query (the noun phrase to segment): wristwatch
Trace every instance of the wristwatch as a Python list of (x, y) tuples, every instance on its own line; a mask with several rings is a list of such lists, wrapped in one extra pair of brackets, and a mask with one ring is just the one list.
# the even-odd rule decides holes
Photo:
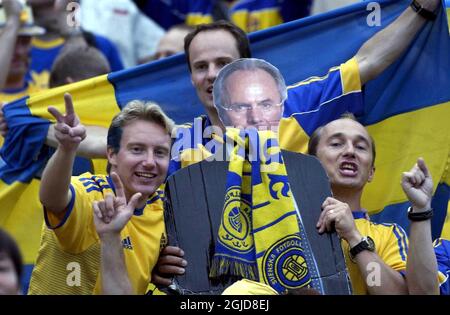
[(421, 4), (420, 4), (415, 0), (413, 0), (410, 5), (411, 8), (418, 14), (424, 18), (431, 21), (435, 20), (437, 16), (436, 13), (435, 13), (424, 8), (423, 8)]
[(412, 212), (412, 207), (409, 207), (408, 210), (408, 219), (411, 221), (423, 221), (431, 219), (433, 215), (433, 209), (431, 208), (423, 212)]
[(370, 236), (366, 236), (368, 237), (363, 237), (361, 241), (356, 245), (350, 249), (350, 257), (352, 261), (353, 261), (356, 256), (361, 252), (367, 250), (373, 252), (375, 251), (375, 244), (373, 240)]

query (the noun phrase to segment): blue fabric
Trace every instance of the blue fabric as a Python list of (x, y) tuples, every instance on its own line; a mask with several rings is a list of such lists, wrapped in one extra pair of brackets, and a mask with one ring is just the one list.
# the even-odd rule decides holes
[(8, 121), (8, 128), (11, 130), (15, 129), (18, 132), (9, 132), (7, 139), (0, 150), (0, 153), (4, 163), (0, 167), (0, 179), (10, 186), (15, 181), (28, 182), (44, 167), (48, 154), (48, 147), (44, 146), (45, 140), (50, 122), (42, 118), (32, 116), (26, 103), (28, 96), (8, 104), (4, 109), (5, 115), (13, 115), (19, 118), (12, 121)]
[(304, 0), (300, 1), (296, 0), (241, 0), (234, 4), (231, 10), (230, 14), (236, 11), (243, 10), (256, 11), (273, 8), (277, 8), (278, 9), (283, 20), (283, 22), (287, 22), (302, 18), (309, 15), (312, 3), (312, 0)]
[[(437, 187), (433, 197), (431, 206), (434, 210), (434, 214), (431, 220), (432, 236), (433, 240), (440, 237), (444, 223), (450, 194), (450, 187), (442, 182)], [(401, 203), (393, 204), (384, 208), (382, 212), (370, 216), (372, 221), (376, 223), (381, 223), (385, 222), (390, 223), (398, 223), (404, 230), (409, 232), (410, 224), (407, 215), (407, 210), (412, 205), (408, 202)]]
[(444, 282), (440, 286), (440, 295), (450, 295), (450, 241), (443, 239), (438, 239), (435, 244), (435, 248), (434, 248), (438, 265), (438, 269), (446, 278)]
[(165, 0), (147, 0), (145, 4), (140, 7), (144, 13), (166, 30), (175, 25), (180, 24), (184, 24), (188, 15), (194, 13), (201, 13), (205, 15), (209, 15), (212, 14), (212, 8), (214, 0), (173, 0), (169, 1)]
[(108, 61), (110, 65), (111, 71), (118, 71), (124, 69), (124, 66), (119, 54), (117, 47), (108, 39), (105, 37), (98, 35), (94, 35), (94, 37), (97, 50), (98, 49), (102, 52)]
[[(47, 48), (43, 49), (38, 47), (32, 47), (30, 53), (30, 63), (29, 70), (26, 75), (26, 81), (29, 82), (33, 81), (32, 74), (33, 72), (38, 74), (44, 71), (48, 71), (50, 73), (54, 61), (57, 57), (63, 46), (64, 45), (59, 45), (51, 48)], [(110, 40), (105, 37), (98, 35), (94, 34), (94, 40), (96, 48), (101, 51), (110, 64), (111, 71), (118, 71), (124, 69), (123, 64), (116, 47)]]

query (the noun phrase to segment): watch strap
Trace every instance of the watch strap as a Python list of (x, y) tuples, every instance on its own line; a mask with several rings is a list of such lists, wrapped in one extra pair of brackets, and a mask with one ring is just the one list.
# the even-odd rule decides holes
[(431, 219), (433, 215), (433, 210), (431, 207), (429, 210), (422, 212), (412, 212), (412, 207), (409, 207), (408, 210), (408, 219), (411, 221), (423, 221)]
[(350, 257), (352, 260), (361, 252), (365, 250), (374, 251), (373, 242), (373, 241), (368, 235), (367, 237), (363, 237), (361, 241), (356, 245), (351, 248), (350, 249)]
[(424, 18), (430, 21), (432, 21), (436, 19), (437, 15), (433, 12), (422, 7), (421, 3), (420, 5), (416, 0), (413, 0), (410, 5), (411, 8), (418, 14)]

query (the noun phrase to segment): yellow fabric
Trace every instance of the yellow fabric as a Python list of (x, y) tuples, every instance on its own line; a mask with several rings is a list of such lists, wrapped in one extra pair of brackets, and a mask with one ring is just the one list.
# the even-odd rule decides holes
[(278, 292), (271, 288), (269, 285), (258, 282), (253, 281), (246, 279), (237, 281), (223, 291), (222, 295), (278, 295)]
[[(294, 152), (303, 153), (305, 154), (308, 150), (308, 146), (309, 136), (303, 129), (294, 117), (290, 117), (281, 119), (279, 128), (280, 130), (280, 137), (279, 135), (280, 146), (282, 149)], [(292, 139), (296, 139), (296, 141), (292, 141)]]
[(213, 19), (211, 15), (204, 15), (200, 13), (189, 13), (185, 21), (186, 25), (196, 26), (195, 25), (211, 23), (213, 22)]
[(107, 173), (106, 171), (108, 162), (107, 159), (92, 159), (93, 172), (96, 174), (101, 174), (106, 175)]
[(445, 275), (440, 271), (438, 271), (438, 282), (440, 286), (442, 284), (449, 278)]
[[(356, 219), (355, 223), (358, 230), (363, 236), (369, 236), (374, 240), (376, 252), (384, 263), (393, 269), (400, 272), (406, 270), (406, 257), (408, 242), (406, 235), (402, 229), (397, 225), (393, 224), (387, 225), (373, 223), (365, 219)], [(349, 252), (349, 244), (345, 241), (341, 241), (341, 243), (352, 287), (353, 293), (359, 295), (364, 294), (368, 294), (366, 283), (362, 277), (357, 264), (350, 259)]]
[(345, 63), (340, 66), (341, 78), (343, 86), (342, 87), (343, 93), (346, 94), (355, 91), (361, 91), (362, 86), (359, 71), (359, 66), (355, 57), (350, 59)]
[(159, 290), (153, 283), (149, 283), (146, 292), (147, 290), (146, 295), (167, 295), (166, 293)]
[(449, 36), (450, 34), (450, 8), (447, 8), (446, 10), (447, 20), (448, 26)]
[[(377, 213), (389, 204), (405, 202), (407, 198), (399, 184), (402, 172), (409, 170), (416, 162), (418, 157), (424, 157), (434, 181), (433, 192), (441, 179), (434, 174), (443, 174), (449, 164), (448, 160), (450, 149), (450, 131), (443, 135), (442, 130), (448, 130), (448, 117), (450, 117), (450, 102), (442, 104), (394, 116), (373, 125), (367, 127), (377, 146), (377, 155), (375, 163), (376, 170), (374, 180), (365, 187), (362, 198), (362, 205), (372, 214)], [(408, 135), (407, 137), (398, 137), (399, 134)], [(400, 149), (402, 154), (398, 155)], [(436, 134), (441, 135), (436, 138)]]
[(25, 264), (34, 264), (40, 243), (40, 237), (43, 218), (43, 213), (42, 206), (39, 200), (38, 194), (40, 181), (34, 178), (30, 184), (19, 183), (11, 186), (0, 181), (0, 199), (2, 202), (0, 209), (0, 226), (10, 233), (19, 245), (23, 258)]
[[(48, 224), (56, 229), (44, 228), (41, 245), (30, 285), (30, 294), (101, 294), (101, 286), (99, 268), (99, 261), (100, 253), (99, 240), (93, 221), (92, 201), (104, 199), (104, 194), (114, 192), (109, 186), (105, 176), (94, 176), (88, 172), (78, 177), (73, 177), (72, 186), (75, 192), (73, 208), (67, 210), (69, 215), (66, 221), (62, 221), (48, 211)], [(151, 271), (156, 263), (159, 254), (161, 238), (165, 232), (162, 200), (158, 200), (145, 206), (142, 215), (134, 215), (121, 232), (121, 239), (129, 241), (129, 246), (124, 243), (124, 255), (130, 281), (135, 294), (145, 294), (151, 275)], [(82, 281), (81, 286), (70, 286), (66, 283), (71, 271), (67, 270), (69, 262), (77, 262), (80, 266)]]
[(64, 38), (57, 38), (53, 40), (48, 41), (39, 39), (40, 38), (33, 37), (31, 43), (31, 45), (37, 48), (46, 49), (53, 48), (64, 44), (65, 40)]
[(450, 201), (448, 204), (447, 211), (447, 215), (444, 224), (443, 229), (441, 234), (441, 238), (448, 239), (450, 239)]
[[(94, 125), (108, 128), (112, 119), (120, 110), (115, 97), (114, 86), (110, 84), (107, 79), (107, 75), (103, 75), (97, 77), (52, 89), (44, 93), (33, 94), (28, 101), (29, 107), (32, 115), (50, 120), (55, 123), (54, 117), (47, 111), (47, 106), (54, 106), (61, 112), (65, 112), (64, 100), (60, 95), (69, 90), (73, 98), (75, 108), (83, 109), (76, 112), (85, 125)], [(94, 104), (106, 104), (101, 108), (92, 105)], [(99, 109), (102, 111), (101, 119), (98, 113)], [(97, 91), (93, 95), (92, 91)]]
[(277, 9), (273, 8), (269, 8), (262, 10), (254, 11), (242, 10), (234, 12), (231, 16), (232, 22), (242, 29), (247, 32), (252, 32), (264, 29), (278, 25), (283, 23), (282, 17)]

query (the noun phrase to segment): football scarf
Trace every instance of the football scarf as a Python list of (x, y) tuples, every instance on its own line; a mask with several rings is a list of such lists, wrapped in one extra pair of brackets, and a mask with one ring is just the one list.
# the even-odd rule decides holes
[(219, 277), (223, 275), (236, 276), (268, 284), (278, 292), (308, 286), (312, 281), (310, 269), (307, 262), (305, 250), (309, 248), (304, 231), (298, 219), (295, 205), (278, 143), (276, 134), (270, 131), (227, 129), (226, 139), (228, 144), (232, 140), (235, 144), (230, 154), (230, 159), (227, 177), (226, 192), (221, 224), (219, 228), (215, 254), (210, 273), (210, 277)]

